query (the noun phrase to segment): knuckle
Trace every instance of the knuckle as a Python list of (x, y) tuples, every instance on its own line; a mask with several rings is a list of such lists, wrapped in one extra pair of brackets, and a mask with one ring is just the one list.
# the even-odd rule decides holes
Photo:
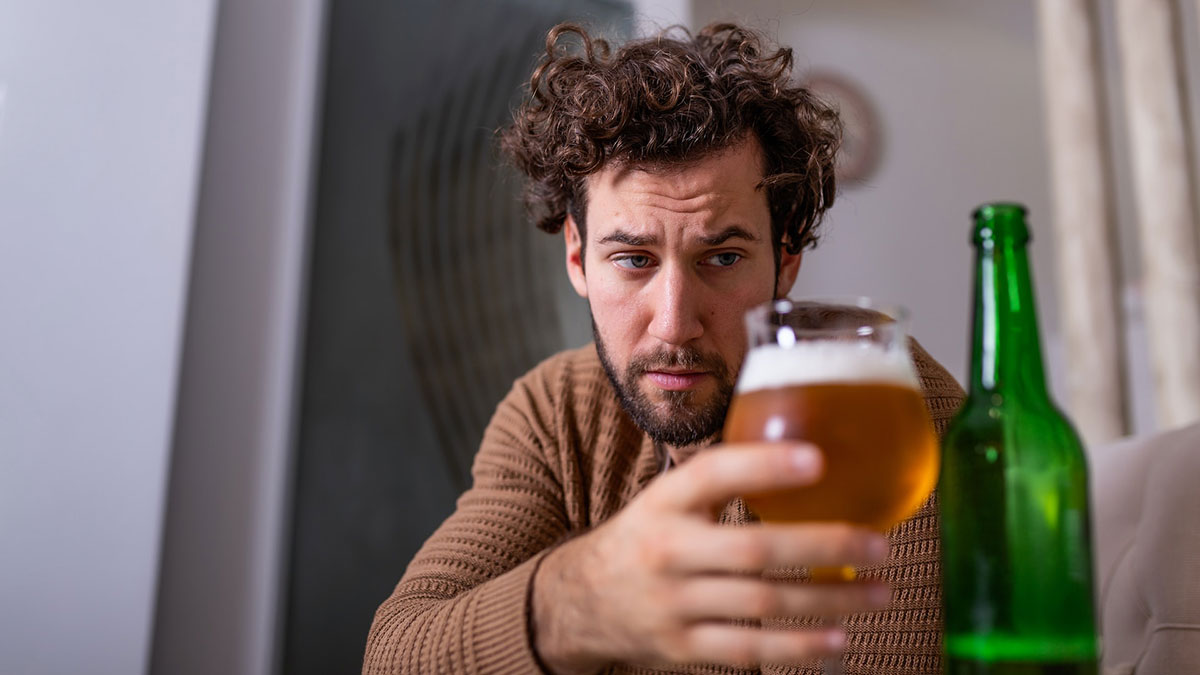
[(789, 584), (781, 590), (781, 609), (775, 617), (787, 621), (812, 611), (814, 607), (814, 600), (811, 585), (807, 584), (803, 585)]
[(753, 614), (758, 617), (772, 617), (782, 615), (785, 609), (783, 599), (779, 593), (769, 587), (759, 587), (750, 594), (748, 603)]
[(656, 585), (648, 594), (651, 606), (657, 609), (654, 613), (657, 619), (657, 625), (668, 626), (675, 624), (681, 607), (686, 604), (687, 598), (684, 591), (677, 582)]
[(644, 568), (653, 571), (661, 571), (669, 568), (673, 559), (673, 553), (668, 539), (661, 537), (643, 539), (639, 548), (639, 558)]
[(860, 560), (865, 557), (868, 547), (868, 539), (862, 532), (848, 525), (838, 524), (832, 538), (836, 544), (835, 549), (840, 558), (846, 560)]
[(756, 570), (764, 568), (769, 564), (771, 557), (771, 548), (768, 542), (761, 536), (747, 537), (735, 554), (736, 564), (748, 570)]
[(843, 588), (839, 587), (824, 589), (822, 596), (816, 600), (819, 613), (826, 616), (840, 616), (875, 609), (876, 605), (872, 602), (869, 589), (859, 584), (853, 584)]
[(859, 533), (855, 538), (855, 557), (861, 562), (880, 562), (890, 554), (890, 543), (883, 539), (875, 535)]
[(691, 636), (684, 631), (672, 630), (665, 632), (658, 637), (658, 650), (668, 661), (678, 663), (691, 661)]

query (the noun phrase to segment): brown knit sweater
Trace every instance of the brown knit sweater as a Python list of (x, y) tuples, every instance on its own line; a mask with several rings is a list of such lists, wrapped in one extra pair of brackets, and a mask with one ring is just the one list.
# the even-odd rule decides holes
[[(531, 583), (538, 564), (555, 545), (610, 518), (662, 471), (662, 454), (623, 412), (592, 345), (553, 356), (517, 381), (494, 415), (473, 465), (473, 486), (459, 498), (456, 509), (421, 548), (391, 596), (378, 609), (369, 634), (363, 670), (364, 674), (507, 673), (540, 673), (529, 630)], [(933, 498), (915, 516), (890, 532), (892, 554), (885, 564), (860, 571), (888, 581), (895, 599), (888, 609), (849, 617), (845, 670), (848, 675), (940, 674), (941, 620), (937, 514)], [(963, 397), (961, 387), (915, 342), (912, 349), (925, 397), (939, 435)], [(683, 668), (670, 672), (709, 673), (820, 674), (818, 663), (809, 668), (767, 666), (753, 671), (712, 666)], [(726, 508), (721, 521), (741, 524), (751, 519), (739, 499)], [(669, 672), (620, 664), (607, 671), (616, 674)]]

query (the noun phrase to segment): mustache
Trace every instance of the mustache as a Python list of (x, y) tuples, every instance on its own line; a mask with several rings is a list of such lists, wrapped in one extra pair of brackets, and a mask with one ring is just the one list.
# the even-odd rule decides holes
[(641, 373), (661, 368), (681, 368), (699, 371), (707, 371), (722, 375), (727, 369), (722, 359), (714, 354), (707, 354), (697, 349), (686, 347), (672, 350), (660, 349), (648, 354), (632, 356), (627, 370), (637, 373)]

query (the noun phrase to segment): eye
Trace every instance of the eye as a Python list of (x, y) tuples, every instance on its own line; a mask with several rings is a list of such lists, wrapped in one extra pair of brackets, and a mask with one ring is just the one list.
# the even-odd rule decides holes
[(649, 256), (637, 254), (628, 254), (613, 258), (613, 262), (619, 267), (625, 269), (643, 269), (647, 267), (651, 264), (651, 259)]
[(706, 263), (719, 267), (729, 267), (733, 265), (743, 258), (741, 254), (733, 252), (723, 252), (711, 256), (706, 259)]

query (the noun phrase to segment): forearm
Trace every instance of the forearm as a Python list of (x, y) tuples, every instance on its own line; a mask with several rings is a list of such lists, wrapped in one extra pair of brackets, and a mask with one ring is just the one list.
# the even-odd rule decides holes
[(531, 628), (534, 648), (543, 665), (554, 675), (592, 675), (602, 670), (608, 661), (596, 647), (603, 644), (595, 618), (588, 610), (590, 587), (585, 575), (589, 563), (582, 559), (586, 554), (585, 548), (573, 539), (547, 554), (537, 570), (533, 580)]
[(534, 400), (547, 386), (538, 371), (516, 383), (489, 424), (472, 468), (473, 485), (457, 502), (455, 511), (427, 540), (408, 567), (392, 595), (378, 608), (368, 641), (364, 672), (373, 675), (400, 673), (534, 673), (542, 671), (533, 649), (531, 626), (533, 575), (544, 557), (570, 530), (556, 436), (542, 426), (558, 418), (550, 402)]
[(377, 611), (367, 642), (363, 673), (371, 675), (436, 672), (525, 674), (538, 671), (537, 660), (533, 653), (528, 626), (530, 586), (533, 573), (541, 560), (538, 555), (504, 574), (456, 595), (444, 597), (446, 590), (439, 579), (419, 577), (405, 580), (393, 595)]

